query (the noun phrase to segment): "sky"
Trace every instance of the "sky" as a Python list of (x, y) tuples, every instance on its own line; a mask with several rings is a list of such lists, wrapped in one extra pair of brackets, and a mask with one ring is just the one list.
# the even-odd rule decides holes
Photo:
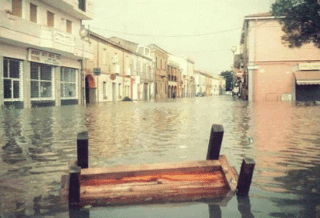
[(247, 15), (271, 11), (269, 10), (274, 0), (92, 0), (94, 5), (94, 19), (83, 23), (93, 31), (107, 38), (114, 36), (118, 37), (147, 46), (151, 44), (155, 44), (173, 55), (184, 57), (188, 56), (195, 61), (195, 69), (205, 71), (212, 74), (218, 74), (231, 68), (233, 58), (232, 47), (240, 44), (240, 36), (244, 18)]

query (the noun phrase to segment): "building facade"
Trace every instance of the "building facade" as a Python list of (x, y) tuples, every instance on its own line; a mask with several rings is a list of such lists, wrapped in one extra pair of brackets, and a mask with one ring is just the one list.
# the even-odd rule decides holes
[(187, 73), (186, 77), (187, 83), (187, 91), (186, 89), (187, 95), (185, 96), (190, 97), (195, 97), (196, 93), (196, 87), (194, 75), (194, 63), (195, 63), (191, 58), (187, 57), (185, 58), (187, 61)]
[(180, 67), (181, 77), (181, 82), (180, 80), (181, 86), (181, 97), (194, 97), (196, 94), (196, 85), (194, 75), (194, 61), (191, 59), (187, 57), (179, 57), (174, 55), (170, 55), (169, 57), (169, 61), (170, 60), (177, 63)]
[(81, 27), (81, 20), (93, 19), (92, 6), (92, 1), (83, 1), (59, 0), (55, 1), (45, 0), (41, 1), (37, 0), (5, 0), (7, 1), (0, 1), (0, 75), (1, 80), (0, 85), (0, 105), (10, 106), (12, 105), (19, 108), (26, 108), (44, 106), (55, 106), (84, 103), (84, 89), (83, 60), (89, 58), (93, 57), (91, 46), (88, 42), (82, 40), (79, 34)]
[(155, 99), (159, 100), (160, 99), (167, 99), (168, 97), (168, 82), (167, 65), (168, 61), (169, 53), (164, 50), (156, 45), (152, 44), (148, 46), (151, 50), (151, 54), (155, 61), (154, 76), (155, 74), (155, 88), (154, 86), (155, 94)]
[[(141, 46), (137, 44), (119, 38), (113, 37), (108, 39), (94, 32), (90, 32), (90, 42), (92, 43), (94, 50), (94, 56), (93, 60), (88, 60), (86, 65), (87, 77), (87, 99), (89, 103), (115, 101), (121, 101), (125, 98), (129, 98), (132, 100), (150, 100), (152, 96), (153, 80), (154, 80), (152, 72), (153, 66), (154, 64), (149, 51), (138, 52)], [(90, 85), (89, 81), (93, 81)]]
[(135, 55), (134, 59), (132, 63), (133, 67), (133, 71), (131, 73), (134, 77), (136, 81), (135, 82), (133, 88), (133, 100), (150, 100), (155, 98), (155, 77), (154, 73), (155, 61), (152, 56), (150, 48), (140, 44), (126, 40), (116, 37), (112, 37), (109, 39), (131, 51), (133, 51)]
[(299, 48), (292, 49), (286, 46), (280, 39), (283, 34), (281, 25), (278, 20), (269, 13), (261, 13), (263, 14), (250, 15), (245, 17), (241, 38), (241, 52), (240, 57), (234, 60), (239, 62), (235, 63), (236, 69), (240, 76), (235, 83), (239, 83), (241, 97), (250, 101), (319, 101), (320, 99), (320, 70), (319, 66), (320, 60), (320, 50), (311, 44), (307, 44)]
[(181, 97), (181, 76), (179, 64), (169, 60), (168, 63), (167, 67), (168, 81), (168, 98), (172, 98)]
[[(203, 71), (198, 70), (194, 70), (194, 74), (196, 90), (196, 96), (210, 96), (214, 93), (213, 86), (213, 82), (214, 78), (210, 73)], [(219, 81), (217, 86), (218, 88), (219, 86)]]
[(206, 74), (203, 72), (198, 70), (194, 70), (194, 75), (196, 87), (196, 96), (201, 96), (205, 95), (206, 91)]

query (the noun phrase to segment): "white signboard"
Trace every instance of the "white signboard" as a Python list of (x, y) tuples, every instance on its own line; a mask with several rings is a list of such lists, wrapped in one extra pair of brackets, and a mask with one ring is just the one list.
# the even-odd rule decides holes
[(299, 69), (300, 71), (305, 70), (320, 70), (320, 64), (319, 62), (316, 62), (312, 63), (299, 63)]
[(55, 65), (60, 66), (61, 64), (61, 55), (59, 54), (52, 53), (35, 49), (30, 48), (29, 50), (28, 48), (28, 60), (32, 62), (37, 62), (51, 65)]
[(54, 41), (58, 43), (70, 46), (75, 46), (75, 40), (74, 36), (69, 34), (57, 31), (54, 31)]

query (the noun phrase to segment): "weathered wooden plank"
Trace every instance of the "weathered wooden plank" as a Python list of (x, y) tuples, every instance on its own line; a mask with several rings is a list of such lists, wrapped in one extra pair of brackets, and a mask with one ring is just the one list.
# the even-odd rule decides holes
[(236, 171), (234, 167), (230, 166), (230, 165), (227, 160), (226, 156), (222, 155), (219, 158), (219, 160), (221, 164), (223, 172), (223, 173), (225, 176), (225, 180), (226, 182), (229, 186), (232, 191), (235, 191), (237, 187), (238, 176)]
[[(184, 163), (182, 168), (180, 164), (171, 164), (157, 165), (140, 166), (136, 168), (137, 171), (133, 173), (126, 173), (127, 169), (121, 169), (115, 173), (123, 177), (118, 177), (108, 171), (108, 177), (102, 177), (99, 171), (98, 177), (87, 174), (90, 177), (81, 177), (81, 195), (80, 204), (84, 205), (89, 204), (102, 206), (103, 205), (141, 204), (145, 203), (178, 202), (191, 201), (203, 199), (210, 199), (222, 197), (231, 190), (223, 174), (219, 161), (202, 161), (198, 162), (188, 163), (188, 168)], [(172, 168), (177, 166), (181, 168)], [(195, 168), (191, 166), (198, 166)], [(157, 167), (161, 167), (159, 170)]]
[(210, 184), (194, 184), (186, 183), (183, 185), (178, 182), (178, 184), (173, 183), (161, 184), (155, 184), (143, 186), (135, 186), (131, 188), (124, 188), (126, 187), (116, 188), (115, 186), (114, 190), (110, 190), (110, 187), (103, 187), (99, 190), (95, 189), (92, 190), (88, 187), (81, 189), (81, 197), (80, 204), (83, 205), (90, 204), (94, 206), (121, 205), (126, 204), (126, 205), (135, 204), (157, 203), (170, 202), (176, 202), (193, 201), (205, 199), (209, 199), (223, 197), (227, 193), (229, 189), (224, 183)]
[(220, 170), (218, 171), (208, 172), (198, 173), (200, 172), (172, 173), (161, 173), (148, 175), (136, 176), (124, 176), (120, 178), (102, 178), (104, 179), (92, 177), (90, 180), (86, 179), (81, 179), (80, 183), (82, 187), (83, 186), (94, 186), (106, 184), (119, 184), (123, 183), (142, 182), (150, 182), (155, 181), (159, 182), (164, 181), (168, 182), (173, 181), (171, 182), (178, 181), (187, 181), (191, 182), (194, 181), (198, 181), (215, 182), (220, 176), (222, 179), (222, 175)]
[(87, 180), (108, 178), (109, 179), (111, 178), (120, 179), (124, 177), (131, 177), (147, 175), (154, 175), (164, 173), (168, 173), (178, 174), (198, 172), (198, 173), (207, 172), (211, 172), (221, 170), (221, 166), (219, 160), (213, 161), (199, 161), (180, 163), (150, 164), (152, 165), (139, 165), (119, 166), (107, 168), (97, 168), (81, 169), (81, 180)]

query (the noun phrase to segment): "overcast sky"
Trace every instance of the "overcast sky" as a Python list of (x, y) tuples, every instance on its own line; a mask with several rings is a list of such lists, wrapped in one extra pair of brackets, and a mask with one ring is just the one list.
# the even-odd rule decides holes
[(214, 74), (218, 74), (222, 71), (231, 69), (233, 56), (231, 50), (232, 46), (238, 45), (240, 41), (240, 35), (243, 22), (244, 16), (262, 12), (268, 12), (274, 0), (92, 0), (94, 4), (94, 12), (95, 16), (93, 20), (84, 22), (84, 24), (89, 25), (91, 30), (108, 38), (115, 36), (147, 46), (150, 44), (155, 44), (174, 55), (183, 57), (188, 56), (195, 60), (195, 69), (209, 71)]

